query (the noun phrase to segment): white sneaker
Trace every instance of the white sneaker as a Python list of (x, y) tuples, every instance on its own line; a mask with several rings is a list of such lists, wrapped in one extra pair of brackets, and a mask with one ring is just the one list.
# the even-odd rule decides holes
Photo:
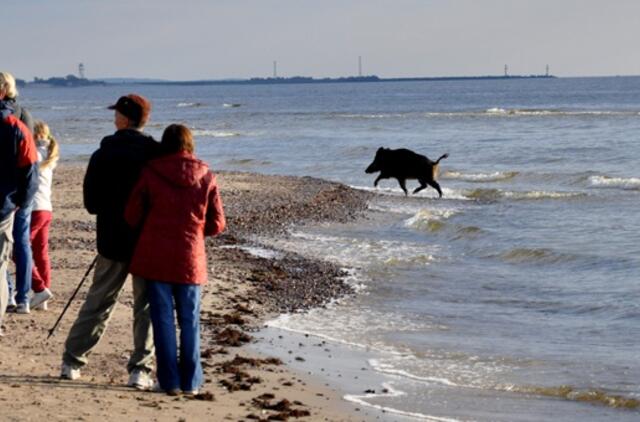
[(39, 305), (35, 307), (32, 308), (35, 310), (44, 311), (48, 310), (48, 301), (44, 301)]
[(63, 362), (62, 364), (60, 378), (70, 380), (76, 380), (80, 378), (81, 376), (80, 368), (75, 368)]
[(30, 308), (29, 303), (18, 303), (15, 309), (15, 313), (20, 314), (29, 314), (30, 312)]
[(9, 299), (9, 301), (6, 308), (6, 312), (15, 312), (15, 309), (17, 305), (15, 298), (15, 296), (11, 295)]
[(30, 302), (30, 307), (35, 309), (41, 304), (52, 298), (53, 296), (52, 292), (47, 288), (46, 287), (40, 292), (35, 292), (32, 296)]
[(149, 373), (143, 370), (137, 369), (130, 373), (129, 379), (127, 385), (135, 388), (139, 390), (151, 390), (154, 386), (154, 382)]

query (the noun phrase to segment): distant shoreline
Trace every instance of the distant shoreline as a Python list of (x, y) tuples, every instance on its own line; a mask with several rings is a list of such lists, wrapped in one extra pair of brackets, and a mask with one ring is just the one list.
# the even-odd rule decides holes
[(132, 83), (148, 85), (185, 85), (189, 86), (200, 85), (266, 85), (289, 84), (315, 84), (338, 83), (366, 83), (399, 82), (438, 81), (492, 80), (535, 79), (555, 79), (558, 77), (551, 75), (487, 75), (483, 76), (454, 76), (432, 77), (381, 78), (374, 76), (327, 78), (297, 77), (256, 78), (232, 80), (205, 80), (183, 81), (158, 81), (132, 82)]
[(546, 79), (556, 79), (556, 76), (543, 74), (544, 75), (495, 75), (471, 76), (412, 77), (382, 78), (376, 76), (358, 76), (331, 78), (319, 78), (295, 76), (291, 77), (276, 77), (241, 79), (173, 81), (169, 80), (155, 80), (132, 78), (109, 78), (95, 79), (77, 78), (72, 75), (62, 78), (36, 79), (30, 82), (22, 80), (17, 80), (19, 86), (51, 86), (72, 88), (77, 87), (115, 85), (165, 85), (188, 86), (221, 85), (272, 85), (305, 84), (350, 83), (373, 83), (396, 82), (443, 81), (492, 80)]

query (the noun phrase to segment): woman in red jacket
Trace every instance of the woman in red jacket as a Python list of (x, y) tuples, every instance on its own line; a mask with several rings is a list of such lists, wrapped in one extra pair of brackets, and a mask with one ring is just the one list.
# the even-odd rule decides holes
[[(205, 163), (195, 158), (193, 137), (189, 129), (182, 125), (172, 124), (164, 131), (161, 142), (166, 154), (148, 163), (130, 197), (125, 213), (125, 218), (130, 225), (140, 229), (140, 234), (130, 266), (130, 273), (146, 279), (155, 342), (158, 380), (160, 389), (174, 396), (181, 391), (187, 394), (196, 394), (202, 383), (203, 375), (200, 359), (200, 337), (199, 314), (201, 287), (207, 280), (207, 264), (205, 248), (205, 236), (214, 236), (225, 229), (225, 218), (215, 176)], [(178, 359), (174, 313), (176, 313), (180, 330), (180, 353)]]

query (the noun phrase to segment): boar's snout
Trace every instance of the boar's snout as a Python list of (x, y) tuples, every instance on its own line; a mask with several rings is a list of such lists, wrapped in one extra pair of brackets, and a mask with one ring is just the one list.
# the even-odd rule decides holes
[(377, 172), (382, 170), (381, 165), (382, 160), (381, 156), (382, 156), (384, 152), (384, 148), (380, 147), (377, 151), (373, 162), (366, 168), (365, 173), (368, 173), (366, 174)]
[(373, 162), (366, 168), (365, 173), (369, 174), (372, 173), (376, 172), (380, 170), (377, 166), (377, 163), (374, 159), (374, 162)]

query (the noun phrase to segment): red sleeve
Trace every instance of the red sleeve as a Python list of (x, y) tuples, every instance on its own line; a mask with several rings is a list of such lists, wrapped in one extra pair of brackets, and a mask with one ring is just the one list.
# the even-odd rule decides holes
[(17, 127), (20, 132), (21, 138), (18, 147), (18, 168), (27, 167), (37, 162), (37, 149), (31, 132), (26, 125), (15, 116), (12, 115), (7, 118), (8, 123)]
[(214, 236), (224, 231), (226, 224), (222, 201), (220, 196), (218, 187), (215, 180), (215, 175), (212, 181), (213, 188), (210, 191), (208, 199), (206, 220), (204, 232), (205, 236)]

